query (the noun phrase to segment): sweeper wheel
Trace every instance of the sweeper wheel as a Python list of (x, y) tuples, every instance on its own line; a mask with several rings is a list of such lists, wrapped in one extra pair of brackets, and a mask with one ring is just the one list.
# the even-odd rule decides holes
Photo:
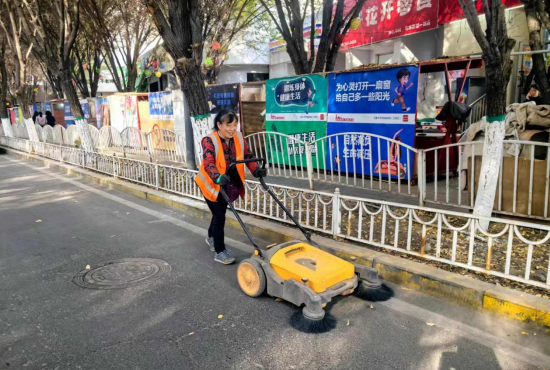
[(261, 295), (265, 291), (266, 285), (266, 277), (264, 272), (262, 268), (258, 262), (252, 259), (244, 259), (239, 265), (237, 273), (238, 281), (240, 287), (244, 293), (251, 297), (257, 297)]

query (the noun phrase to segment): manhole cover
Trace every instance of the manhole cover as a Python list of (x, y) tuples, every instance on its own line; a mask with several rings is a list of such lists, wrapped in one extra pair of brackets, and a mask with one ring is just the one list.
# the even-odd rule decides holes
[(145, 259), (123, 259), (106, 262), (89, 270), (83, 270), (73, 277), (73, 282), (82, 288), (95, 289), (118, 289), (137, 286), (148, 280), (158, 279), (168, 273), (171, 269), (169, 264), (161, 260), (143, 258)]

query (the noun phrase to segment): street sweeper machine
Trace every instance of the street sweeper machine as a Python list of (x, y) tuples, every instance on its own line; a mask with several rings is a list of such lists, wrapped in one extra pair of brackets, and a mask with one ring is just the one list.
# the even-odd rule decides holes
[[(379, 280), (377, 270), (372, 268), (351, 263), (324, 251), (313, 241), (310, 233), (306, 231), (276, 196), (265, 182), (264, 178), (259, 178), (262, 188), (271, 196), (303, 234), (308, 242), (294, 241), (278, 244), (273, 244), (262, 249), (256, 244), (249, 231), (230, 201), (222, 186), (220, 191), (255, 249), (253, 255), (240, 263), (237, 272), (238, 283), (243, 292), (251, 297), (258, 297), (265, 292), (270, 296), (282, 299), (302, 308), (302, 312), (297, 311), (290, 319), (290, 324), (300, 331), (310, 333), (320, 333), (328, 331), (336, 327), (336, 319), (323, 309), (335, 297), (340, 295), (345, 296), (352, 294), (368, 301), (382, 301), (390, 299), (393, 295), (393, 291)], [(237, 164), (252, 162), (261, 162), (262, 168), (266, 168), (264, 158), (237, 161), (230, 166), (227, 173), (231, 174)]]

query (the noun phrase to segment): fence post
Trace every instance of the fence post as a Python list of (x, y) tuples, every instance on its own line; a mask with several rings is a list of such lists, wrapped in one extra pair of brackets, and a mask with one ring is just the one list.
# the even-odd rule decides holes
[(340, 205), (340, 192), (339, 188), (336, 188), (334, 193), (332, 205), (332, 233), (334, 237), (337, 236), (340, 232), (340, 222), (341, 218)]
[(426, 174), (425, 173), (424, 158), (425, 154), (423, 150), (418, 150), (417, 159), (417, 178), (419, 194), (419, 204), (420, 206), (424, 206), (425, 194), (425, 178)]
[(159, 190), (160, 182), (159, 174), (159, 170), (158, 159), (155, 164), (155, 186), (156, 190)]
[(82, 153), (82, 166), (85, 170), (86, 166), (86, 151), (83, 150)]
[(117, 159), (115, 154), (113, 154), (113, 177), (117, 177), (117, 172), (116, 159)]
[(305, 143), (306, 159), (306, 164), (307, 174), (309, 182), (310, 190), (314, 190), (313, 171), (312, 149), (311, 143), (307, 142)]

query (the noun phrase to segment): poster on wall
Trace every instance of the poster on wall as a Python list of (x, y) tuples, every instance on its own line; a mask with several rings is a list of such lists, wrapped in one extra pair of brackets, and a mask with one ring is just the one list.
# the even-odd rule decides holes
[(110, 126), (110, 117), (109, 102), (107, 98), (96, 98), (95, 102), (96, 106), (96, 124), (98, 129), (104, 126)]
[[(327, 128), (327, 81), (324, 76), (316, 75), (309, 75), (290, 78), (269, 80), (266, 83), (266, 132), (285, 134), (296, 140), (312, 143), (312, 156), (314, 168), (324, 169), (326, 161), (317, 158), (317, 147), (315, 141), (326, 136)], [(284, 138), (279, 135), (269, 135), (269, 139), (266, 145), (270, 162), (276, 164), (306, 166), (305, 145), (290, 139)]]
[(64, 113), (65, 127), (69, 126), (70, 125), (74, 125), (75, 123), (74, 117), (71, 111), (70, 106), (68, 102), (64, 102)]
[(140, 129), (138, 115), (137, 95), (126, 95), (123, 100), (124, 104), (123, 110), (124, 122), (124, 128), (130, 127), (134, 127)]
[(414, 158), (407, 159), (407, 153), (400, 152), (399, 146), (381, 139), (379, 148), (378, 139), (360, 134), (372, 134), (395, 140), (414, 147), (418, 76), (418, 66), (403, 66), (393, 68), (362, 72), (333, 74), (329, 74), (329, 107), (327, 135), (346, 133), (333, 138), (326, 143), (326, 161), (327, 169), (351, 172), (367, 175), (391, 174), (392, 178), (412, 176), (412, 166)]
[(238, 84), (227, 84), (223, 85), (206, 86), (207, 98), (210, 109), (210, 113), (212, 117), (213, 122), (215, 117), (221, 110), (232, 110), (237, 114), (238, 124), (238, 130), (241, 131), (240, 123), (239, 100), (239, 88)]
[(150, 117), (149, 117), (151, 121), (173, 121), (174, 118), (172, 94), (171, 92), (159, 92), (155, 93), (149, 93), (149, 107)]
[(46, 111), (52, 112), (52, 107), (51, 102), (46, 102), (42, 103), (42, 105), (43, 113), (48, 112)]
[(84, 116), (88, 122), (90, 119), (90, 111), (89, 104), (87, 99), (81, 99), (83, 100), (79, 100)]

